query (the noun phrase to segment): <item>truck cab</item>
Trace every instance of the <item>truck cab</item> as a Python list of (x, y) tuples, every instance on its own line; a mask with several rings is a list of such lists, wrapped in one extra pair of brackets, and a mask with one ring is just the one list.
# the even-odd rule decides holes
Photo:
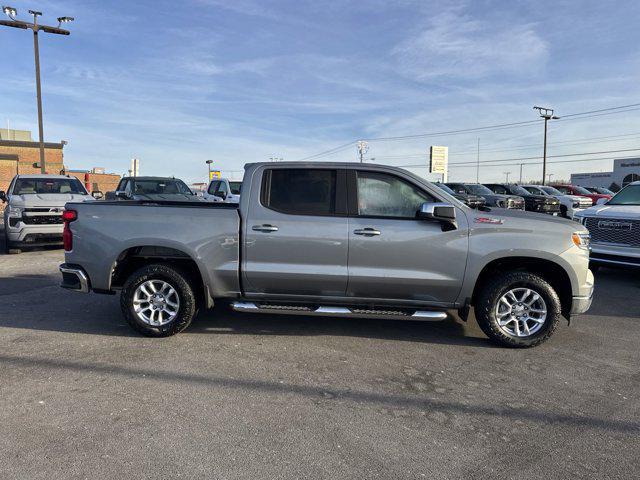
[(226, 178), (219, 178), (211, 181), (207, 187), (203, 195), (205, 200), (215, 202), (239, 203), (242, 187), (242, 181), (233, 181)]

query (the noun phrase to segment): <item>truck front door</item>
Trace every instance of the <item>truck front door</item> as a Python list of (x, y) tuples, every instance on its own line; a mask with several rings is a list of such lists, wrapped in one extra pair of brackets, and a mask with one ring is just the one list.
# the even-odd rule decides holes
[(417, 219), (416, 214), (422, 203), (438, 201), (434, 196), (409, 180), (394, 174), (376, 171), (350, 170), (349, 175), (350, 209), (349, 242), (349, 278), (347, 292), (348, 296), (360, 298), (411, 300), (437, 304), (447, 304), (455, 301), (462, 286), (468, 251), (468, 231), (466, 218), (462, 210), (457, 210), (457, 229), (446, 231), (439, 222)]
[(267, 167), (256, 172), (249, 193), (247, 217), (244, 221), (243, 270), (243, 281), (245, 292), (249, 294), (308, 296), (345, 296), (347, 277), (348, 221), (346, 214), (346, 171), (333, 168), (315, 168)]

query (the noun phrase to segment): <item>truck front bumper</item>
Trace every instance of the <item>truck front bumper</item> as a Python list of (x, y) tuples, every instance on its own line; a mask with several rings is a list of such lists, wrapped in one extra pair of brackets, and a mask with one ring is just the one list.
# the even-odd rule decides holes
[(16, 226), (11, 226), (9, 223), (5, 224), (7, 229), (7, 239), (11, 245), (38, 246), (62, 244), (62, 236), (63, 224), (49, 224), (27, 225), (22, 222), (18, 222)]
[(60, 286), (63, 288), (76, 291), (83, 293), (89, 293), (91, 289), (89, 278), (82, 268), (64, 263), (59, 266), (62, 277), (62, 282)]
[(573, 296), (572, 300), (572, 304), (570, 314), (573, 315), (581, 314), (587, 312), (590, 307), (592, 303), (594, 287), (594, 277), (592, 272), (589, 269), (587, 273), (587, 278), (585, 284), (581, 287), (580, 292), (581, 294), (586, 293), (586, 295)]

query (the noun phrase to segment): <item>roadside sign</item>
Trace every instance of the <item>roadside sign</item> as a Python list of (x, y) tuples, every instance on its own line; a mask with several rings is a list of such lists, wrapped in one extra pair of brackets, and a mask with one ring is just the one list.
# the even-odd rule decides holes
[(430, 173), (446, 173), (447, 166), (448, 162), (448, 147), (444, 146), (430, 146)]
[(221, 178), (221, 171), (217, 171), (210, 171), (209, 174), (209, 181), (219, 179)]

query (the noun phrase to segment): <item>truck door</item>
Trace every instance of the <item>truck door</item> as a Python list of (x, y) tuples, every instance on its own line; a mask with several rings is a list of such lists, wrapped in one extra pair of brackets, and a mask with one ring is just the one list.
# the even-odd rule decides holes
[(244, 222), (243, 268), (245, 293), (252, 294), (314, 296), (344, 296), (346, 291), (347, 272), (348, 222), (346, 214), (346, 175), (344, 171), (333, 168), (298, 168), (273, 166), (258, 170), (252, 181), (247, 217)]
[(349, 277), (347, 295), (351, 297), (366, 298), (410, 300), (446, 304), (455, 301), (462, 285), (466, 264), (468, 248), (468, 232), (466, 216), (461, 210), (457, 210), (457, 229), (444, 232), (440, 222), (416, 219), (416, 213), (422, 203), (440, 201), (417, 184), (394, 174), (376, 171), (352, 170), (348, 175), (350, 221), (349, 232)]

